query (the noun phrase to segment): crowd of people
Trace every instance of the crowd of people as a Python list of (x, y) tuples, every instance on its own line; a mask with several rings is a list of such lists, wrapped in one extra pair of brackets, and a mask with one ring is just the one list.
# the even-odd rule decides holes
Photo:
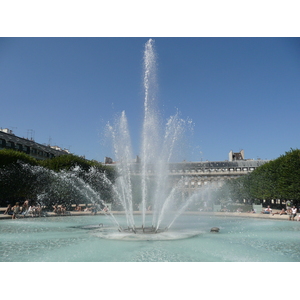
[[(3, 214), (6, 215), (12, 216), (12, 219), (20, 218), (29, 216), (36, 217), (44, 216), (47, 214), (43, 210), (42, 206), (34, 201), (26, 200), (21, 205), (20, 202), (16, 202), (14, 206), (9, 203)], [(101, 206), (96, 204), (89, 206), (87, 204), (85, 208), (76, 204), (74, 210), (74, 211), (79, 212), (83, 211), (88, 212), (95, 215), (99, 210), (107, 214), (109, 210), (107, 206)], [(65, 204), (58, 205), (57, 203), (52, 206), (52, 213), (59, 215), (69, 215), (71, 211), (67, 211), (67, 208)]]
[[(83, 211), (84, 212), (90, 212), (90, 213), (95, 215), (98, 211), (102, 211), (105, 213), (109, 212), (108, 211), (108, 207), (106, 206), (102, 207), (98, 204), (96, 204), (89, 206), (87, 204), (85, 208), (82, 207), (77, 204), (75, 204), (75, 206), (74, 211), (79, 212)], [(71, 213), (66, 211), (66, 207), (63, 203), (62, 205), (55, 204), (53, 207), (53, 212), (57, 214), (65, 215)]]
[[(30, 200), (25, 200), (21, 206), (20, 202), (16, 202), (14, 206), (12, 206), (9, 203), (3, 215), (11, 215), (13, 220), (14, 219), (27, 216), (38, 217), (44, 215), (42, 207), (39, 203), (35, 203), (33, 200), (30, 205)], [(299, 213), (295, 205), (292, 206), (290, 202), (287, 201), (286, 208), (283, 208), (279, 211), (273, 212), (273, 211), (269, 204), (265, 209), (260, 212), (263, 214), (272, 214), (272, 216), (277, 215), (288, 215), (290, 220), (294, 221), (295, 219), (300, 222), (300, 208)], [(107, 214), (109, 208), (105, 205), (102, 209), (99, 205), (87, 206), (84, 209), (76, 203), (74, 210), (78, 212), (82, 211), (86, 212), (90, 212), (93, 214), (97, 214), (98, 211), (102, 211)], [(64, 204), (60, 205), (56, 203), (53, 207), (53, 213), (60, 215), (66, 215), (71, 213), (66, 211), (68, 210)], [(250, 212), (249, 210), (248, 213), (257, 213), (253, 208)], [(241, 212), (243, 210), (238, 208), (237, 212)]]
[(67, 210), (65, 205), (64, 204), (60, 205), (59, 205), (56, 203), (53, 207), (53, 212), (56, 214), (61, 215), (65, 215)]
[(282, 208), (282, 210), (280, 211), (274, 212), (273, 214), (272, 209), (268, 204), (267, 208), (260, 212), (263, 214), (272, 214), (273, 217), (275, 214), (284, 215), (288, 215), (290, 220), (294, 221), (296, 217), (297, 221), (300, 221), (300, 212), (297, 217), (297, 214), (298, 210), (295, 205), (291, 207), (288, 203), (286, 206), (286, 208)]
[(11, 204), (9, 204), (4, 212), (4, 215), (11, 215), (13, 220), (14, 219), (21, 217), (30, 216), (34, 217), (39, 216), (39, 218), (42, 214), (42, 206), (38, 203), (33, 202), (31, 206), (29, 202), (29, 200), (25, 200), (21, 207), (20, 202), (16, 202), (14, 206), (11, 206)]

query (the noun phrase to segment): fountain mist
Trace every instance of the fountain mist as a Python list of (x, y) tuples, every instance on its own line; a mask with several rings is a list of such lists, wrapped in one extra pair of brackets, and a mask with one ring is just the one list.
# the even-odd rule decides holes
[[(182, 199), (182, 188), (183, 184), (182, 179), (176, 182), (169, 175), (169, 163), (174, 160), (178, 149), (182, 147), (181, 143), (187, 126), (186, 122), (180, 118), (178, 113), (168, 119), (164, 126), (160, 125), (159, 113), (156, 108), (156, 94), (157, 90), (156, 73), (156, 56), (154, 48), (154, 42), (151, 38), (145, 45), (144, 58), (144, 117), (142, 129), (141, 146), (141, 156), (139, 162), (134, 163), (130, 137), (126, 115), (124, 110), (119, 119), (115, 122), (114, 126), (108, 125), (108, 128), (111, 134), (118, 175), (118, 179), (115, 185), (115, 192), (123, 206), (126, 213), (128, 227), (135, 231), (136, 226), (133, 215), (133, 211), (134, 203), (138, 202), (142, 215), (142, 229), (151, 226), (154, 232), (157, 232), (164, 219), (172, 213), (174, 216), (169, 223), (166, 228), (170, 227), (179, 214), (183, 212), (190, 200), (186, 201), (181, 205)], [(152, 216), (151, 225), (146, 223), (146, 211), (151, 206)], [(133, 192), (137, 185), (141, 188), (138, 194), (139, 200)]]

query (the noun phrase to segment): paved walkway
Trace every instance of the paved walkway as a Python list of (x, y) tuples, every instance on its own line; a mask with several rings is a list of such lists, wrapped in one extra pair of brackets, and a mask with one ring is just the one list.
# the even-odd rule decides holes
[[(254, 213), (224, 212), (197, 212), (187, 211), (183, 213), (186, 215), (203, 215), (223, 217), (232, 217), (255, 218), (266, 219), (281, 220), (289, 220), (289, 215), (283, 215), (275, 214), (274, 216), (271, 214)], [(52, 212), (47, 212), (47, 217), (57, 217), (61, 216), (65, 217), (72, 216), (79, 216), (88, 215), (92, 216), (93, 214), (90, 212), (86, 212), (70, 211), (72, 212), (68, 212), (68, 214), (64, 215), (58, 215)], [(10, 215), (6, 215), (0, 214), (0, 220), (3, 219), (10, 219), (13, 217)], [(114, 215), (122, 215), (125, 213), (122, 211), (112, 211), (113, 216)], [(96, 215), (105, 215), (104, 211), (100, 211), (96, 213), (98, 214)], [(138, 211), (134, 211), (135, 216), (142, 213)], [(279, 212), (279, 210), (273, 210), (273, 213)], [(27, 216), (24, 218), (30, 218), (33, 216)], [(295, 222), (297, 218), (299, 214), (297, 214), (295, 220)], [(147, 214), (151, 214), (151, 212), (147, 212)], [(18, 218), (23, 218), (23, 215)]]

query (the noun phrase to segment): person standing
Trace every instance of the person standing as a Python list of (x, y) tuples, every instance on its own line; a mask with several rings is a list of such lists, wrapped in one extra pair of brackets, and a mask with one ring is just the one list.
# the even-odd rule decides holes
[(293, 220), (294, 221), (295, 216), (296, 218), (297, 210), (297, 209), (294, 205), (291, 210), (290, 217), (289, 215), (289, 220)]

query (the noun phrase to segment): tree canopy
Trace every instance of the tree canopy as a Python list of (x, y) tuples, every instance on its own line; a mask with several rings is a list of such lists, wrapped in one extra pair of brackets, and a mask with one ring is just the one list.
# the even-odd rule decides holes
[(300, 149), (292, 149), (278, 158), (267, 163), (259, 167), (249, 174), (245, 176), (232, 180), (228, 180), (221, 190), (225, 191), (229, 191), (230, 197), (234, 200), (240, 200), (244, 199), (253, 200), (257, 199), (262, 200), (280, 199), (285, 200), (289, 199), (291, 200), (300, 201)]
[[(113, 167), (105, 166), (96, 161), (91, 161), (75, 155), (68, 154), (46, 160), (37, 160), (26, 154), (18, 151), (4, 149), (0, 151), (0, 206), (5, 206), (7, 203), (27, 199), (25, 198), (36, 199), (42, 196), (50, 198), (53, 197), (53, 201), (60, 202), (74, 202), (81, 201), (85, 202), (88, 197), (92, 197), (108, 201), (111, 199), (110, 190), (109, 186), (105, 185), (103, 180), (103, 176), (114, 182), (115, 174)], [(83, 186), (93, 192), (93, 195), (88, 195), (82, 192)], [(77, 188), (81, 185), (81, 189)]]
[(0, 152), (0, 168), (4, 168), (4, 167), (14, 163), (20, 162), (27, 163), (31, 165), (38, 165), (38, 161), (34, 158), (30, 156), (23, 152), (16, 151), (11, 149), (1, 149)]

